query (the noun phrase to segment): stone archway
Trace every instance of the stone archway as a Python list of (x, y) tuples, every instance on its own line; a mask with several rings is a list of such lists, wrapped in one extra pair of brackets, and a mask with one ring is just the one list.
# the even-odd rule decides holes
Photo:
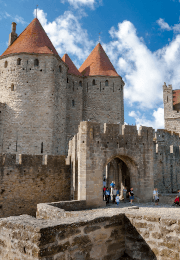
[(70, 141), (68, 157), (71, 157), (74, 162), (78, 160), (77, 179), (78, 189), (77, 196), (77, 200), (86, 200), (87, 207), (95, 207), (103, 205), (103, 196), (102, 184), (103, 172), (107, 164), (115, 159), (122, 162), (123, 167), (127, 167), (129, 174), (129, 181), (126, 177), (127, 173), (123, 178), (122, 174), (122, 180), (131, 183), (125, 185), (131, 185), (134, 189), (135, 197), (142, 201), (150, 201), (152, 198), (152, 193), (154, 185), (153, 172), (153, 128), (142, 127), (140, 132), (137, 132), (136, 126), (122, 126), (122, 133), (119, 129), (119, 125), (109, 124), (110, 125), (105, 124), (104, 132), (101, 131), (100, 124), (91, 122), (81, 122), (78, 134)]

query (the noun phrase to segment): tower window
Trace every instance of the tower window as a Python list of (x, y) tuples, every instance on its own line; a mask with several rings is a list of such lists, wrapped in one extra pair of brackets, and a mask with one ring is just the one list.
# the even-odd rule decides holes
[(108, 86), (108, 80), (105, 81), (105, 86)]
[(41, 153), (43, 153), (43, 141), (41, 144)]
[(113, 84), (113, 93), (114, 91), (114, 82)]
[(88, 82), (87, 84), (87, 93), (88, 91)]
[(69, 81), (67, 77), (67, 79), (67, 84)]
[(21, 59), (19, 57), (17, 60), (17, 65), (21, 65)]
[(95, 79), (93, 79), (92, 84), (93, 85), (95, 85)]
[(34, 66), (39, 66), (39, 61), (40, 60), (36, 59), (34, 61)]
[(79, 86), (82, 87), (82, 81), (79, 81)]
[(5, 60), (4, 67), (7, 68), (8, 64), (7, 60), (6, 62)]
[(74, 108), (75, 104), (75, 101), (73, 99), (72, 101), (72, 105)]
[(168, 101), (168, 95), (167, 97), (167, 103)]
[(61, 74), (62, 70), (62, 67), (60, 65), (59, 67), (59, 71)]
[(11, 91), (14, 91), (14, 84), (11, 84)]
[(101, 91), (101, 81), (100, 83), (100, 93)]

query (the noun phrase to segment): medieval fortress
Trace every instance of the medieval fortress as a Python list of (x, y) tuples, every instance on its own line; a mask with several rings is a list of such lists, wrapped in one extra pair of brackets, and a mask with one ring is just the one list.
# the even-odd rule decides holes
[[(65, 217), (75, 217), (71, 210), (99, 207), (104, 205), (102, 193), (103, 178), (107, 178), (107, 186), (113, 179), (120, 190), (123, 186), (134, 187), (136, 198), (140, 202), (151, 201), (153, 188), (157, 187), (160, 193), (173, 193), (180, 189), (180, 141), (179, 137), (180, 129), (180, 90), (172, 90), (172, 86), (164, 84), (163, 89), (165, 128), (156, 131), (150, 127), (141, 126), (138, 131), (136, 126), (124, 125), (124, 101), (123, 97), (124, 83), (121, 76), (117, 73), (99, 42), (78, 70), (66, 53), (61, 59), (36, 17), (18, 37), (16, 33), (16, 24), (12, 22), (12, 31), (9, 37), (9, 46), (0, 57), (0, 168), (1, 172), (0, 189), (0, 215), (3, 219), (0, 223), (1, 230), (0, 241), (0, 259), (92, 259), (118, 259), (124, 252), (126, 245), (122, 237), (113, 235), (113, 226), (121, 225), (117, 232), (124, 234), (124, 222), (128, 229), (128, 224), (123, 214), (119, 217), (96, 220), (91, 220), (91, 224), (78, 224), (71, 233), (71, 228), (67, 225), (62, 227), (54, 222)], [(93, 241), (103, 240), (110, 245), (103, 249), (101, 258), (95, 256), (90, 258), (94, 251), (92, 243), (93, 238), (88, 235), (91, 231), (96, 233), (98, 229), (103, 232), (105, 228), (111, 239), (106, 236), (97, 239)], [(117, 245), (113, 241), (113, 236), (119, 239), (122, 244), (117, 254), (112, 257), (111, 248), (117, 249)], [(84, 254), (82, 247), (79, 254), (79, 249), (69, 250), (74, 246), (78, 246), (86, 242), (91, 244)], [(133, 259), (170, 259), (166, 256), (157, 258), (140, 258), (135, 256), (131, 246), (129, 246), (129, 255), (133, 255)], [(38, 222), (37, 218), (51, 220), (51, 225), (44, 222)], [(72, 235), (71, 246), (66, 240)], [(78, 233), (86, 235), (79, 238), (75, 237)], [(11, 216), (18, 216), (23, 214), (30, 214), (18, 217), (4, 218)], [(26, 231), (21, 232), (21, 222)], [(14, 233), (12, 226), (16, 227), (18, 232)], [(161, 221), (154, 218), (146, 221)], [(15, 244), (14, 248), (10, 245), (13, 240)], [(29, 241), (24, 237), (28, 234)], [(32, 245), (27, 247), (27, 243)]]

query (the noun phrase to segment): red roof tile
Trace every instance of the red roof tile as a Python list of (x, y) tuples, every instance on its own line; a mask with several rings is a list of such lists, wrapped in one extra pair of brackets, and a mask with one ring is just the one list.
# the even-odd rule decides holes
[(173, 90), (173, 105), (175, 105), (179, 103), (180, 103), (180, 90)]
[(80, 72), (85, 76), (98, 76), (96, 75), (103, 76), (119, 76), (114, 68), (107, 55), (102, 47), (100, 43), (97, 44), (97, 45), (85, 61), (79, 69)]
[(68, 72), (69, 74), (73, 74), (79, 76), (83, 76), (81, 74), (76, 67), (68, 55), (69, 54), (64, 54), (64, 56), (62, 58), (63, 61), (67, 64), (69, 68)]
[(42, 26), (37, 18), (35, 18), (26, 28), (12, 44), (7, 49), (1, 56), (17, 53), (42, 53), (59, 55), (58, 54), (56, 50), (47, 35)]

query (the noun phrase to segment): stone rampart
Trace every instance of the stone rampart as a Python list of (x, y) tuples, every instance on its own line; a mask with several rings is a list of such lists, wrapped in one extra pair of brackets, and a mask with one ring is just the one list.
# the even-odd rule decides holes
[(179, 154), (180, 140), (179, 135), (178, 133), (174, 133), (170, 131), (160, 129), (159, 128), (155, 134), (154, 143), (154, 183), (155, 187), (157, 187), (160, 193), (168, 193), (177, 192), (177, 191), (180, 187), (180, 183), (179, 170), (180, 172), (179, 158), (180, 152)]
[(53, 260), (69, 258), (73, 260), (82, 259), (105, 260), (109, 259), (116, 260), (120, 259), (125, 253), (134, 260), (179, 260), (180, 256), (179, 240), (180, 230), (180, 218), (176, 216), (171, 216), (159, 214), (154, 214), (150, 212), (143, 214), (134, 209), (117, 214), (107, 213), (104, 215), (96, 213), (96, 216), (89, 214), (83, 217), (63, 218), (59, 221), (54, 219), (48, 220), (38, 219), (25, 215), (0, 219), (0, 253), (1, 259), (7, 259), (36, 260), (40, 259), (45, 260), (49, 259)]
[(53, 156), (31, 155), (26, 155), (22, 154), (16, 158), (16, 154), (7, 154), (3, 155), (0, 155), (0, 202), (0, 217), (12, 216), (16, 215), (25, 214), (29, 214), (35, 216), (36, 208), (37, 203), (65, 200), (70, 200), (70, 191), (71, 185), (70, 168), (65, 163), (65, 156)]
[(117, 216), (95, 218), (89, 221), (85, 220), (80, 221), (72, 219), (63, 223), (62, 222), (42, 220), (38, 220), (29, 216), (25, 215), (17, 217), (12, 217), (4, 219), (0, 219), (0, 244), (1, 254), (0, 252), (1, 259), (11, 259), (32, 260), (36, 260), (40, 259), (45, 260), (50, 259), (54, 260), (61, 259), (70, 259), (74, 260), (81, 259), (98, 259), (96, 260), (104, 259), (119, 259), (124, 254), (125, 248), (124, 217), (123, 213)]

